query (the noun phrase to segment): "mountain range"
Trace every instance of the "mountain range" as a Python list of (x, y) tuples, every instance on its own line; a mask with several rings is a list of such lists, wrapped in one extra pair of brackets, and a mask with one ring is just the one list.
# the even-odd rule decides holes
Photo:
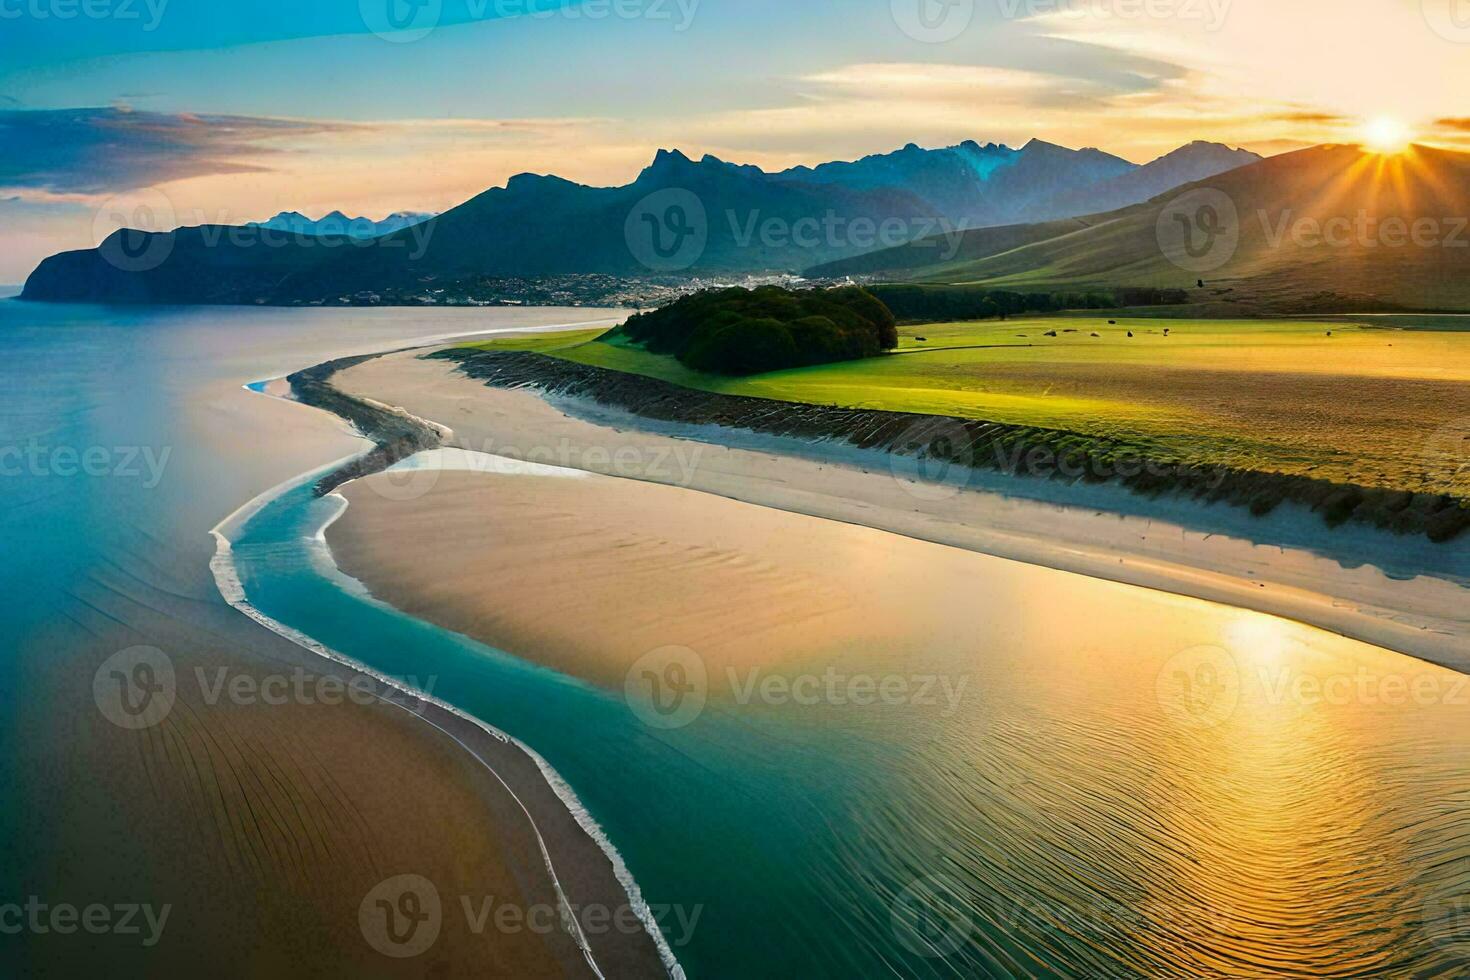
[(892, 280), (983, 284), (999, 288), (1144, 286), (1191, 287), (1206, 281), (1205, 296), (1252, 303), (1263, 310), (1349, 312), (1367, 309), (1470, 310), (1470, 154), (1417, 146), (1399, 155), (1383, 156), (1349, 145), (1324, 145), (1281, 155), (1177, 187), (1148, 201), (1093, 216), (969, 231), (956, 247), (946, 240), (921, 241), (815, 267), (813, 276), (869, 276)]
[(290, 211), (264, 226), (314, 231), (302, 241), (274, 242), (265, 249), (258, 237), (213, 225), (156, 233), (122, 230), (94, 249), (65, 253), (46, 259), (26, 283), (24, 299), (136, 303), (311, 303), (377, 290), (425, 290), (479, 278), (527, 278), (571, 274), (630, 276), (795, 272), (941, 233), (954, 242), (964, 229), (1094, 213), (1092, 190), (1106, 203), (1143, 201), (1185, 179), (1219, 172), (1260, 158), (1216, 144), (1194, 143), (1142, 167), (1095, 149), (1073, 150), (1035, 139), (1020, 149), (972, 142), (927, 151), (912, 144), (890, 154), (777, 172), (664, 149), (628, 186), (597, 189), (552, 176), (522, 174), (438, 216), (369, 238), (323, 224), (341, 213), (316, 222)]
[(364, 217), (350, 218), (338, 209), (319, 219), (312, 219), (297, 211), (281, 212), (266, 222), (252, 223), (248, 226), (319, 237), (340, 236), (358, 239), (377, 238), (423, 222), (435, 217), (434, 213), (418, 212), (396, 212), (379, 221)]

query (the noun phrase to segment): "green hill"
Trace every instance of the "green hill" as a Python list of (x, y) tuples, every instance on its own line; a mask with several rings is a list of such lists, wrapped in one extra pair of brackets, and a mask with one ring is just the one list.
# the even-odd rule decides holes
[(953, 261), (938, 261), (939, 244), (925, 241), (809, 269), (812, 276), (863, 275), (924, 282), (973, 283), (997, 287), (1086, 289), (1137, 286), (1191, 289), (1197, 300), (1238, 304), (1241, 312), (1354, 311), (1367, 309), (1470, 310), (1470, 155), (1417, 146), (1398, 156), (1377, 156), (1352, 146), (1323, 146), (1275, 157), (1189, 185), (1140, 205), (1092, 217), (969, 233)]

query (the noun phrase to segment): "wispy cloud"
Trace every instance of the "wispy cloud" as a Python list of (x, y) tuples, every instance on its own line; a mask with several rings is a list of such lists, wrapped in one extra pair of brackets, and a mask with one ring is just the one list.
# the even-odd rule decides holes
[(344, 129), (344, 124), (237, 116), (154, 113), (119, 107), (33, 111), (0, 110), (0, 138), (7, 150), (0, 158), (0, 187), (29, 189), (59, 195), (97, 195), (129, 190), (192, 177), (258, 172), (269, 168), (261, 160), (281, 151), (280, 142)]
[(1322, 111), (1294, 110), (1277, 113), (1271, 117), (1275, 120), (1285, 122), (1307, 124), (1340, 125), (1352, 124), (1354, 120), (1350, 117), (1335, 113)]

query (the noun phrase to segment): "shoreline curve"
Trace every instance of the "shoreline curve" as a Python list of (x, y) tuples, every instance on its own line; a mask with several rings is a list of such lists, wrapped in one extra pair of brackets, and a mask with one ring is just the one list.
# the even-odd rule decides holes
[[(269, 617), (250, 602), (234, 564), (230, 533), (242, 527), (261, 510), (285, 494), (329, 474), (338, 473), (373, 454), (374, 449), (346, 457), (273, 487), (237, 508), (210, 531), (217, 545), (209, 566), (218, 591), (228, 605), (269, 631), (324, 660), (363, 674), (429, 708), (438, 709), (475, 727), (497, 742), (518, 749), (537, 767), (548, 787), (583, 831), (605, 856), (635, 915), (654, 945), (664, 969), (673, 980), (686, 980), (686, 975), (657, 924), (653, 912), (617, 848), (570, 786), (548, 761), (528, 745), (470, 713), (432, 695), (417, 690), (315, 640), (307, 634)], [(448, 730), (407, 706), (375, 695), (376, 699), (417, 715), (426, 723), (455, 742), (494, 776), (523, 810), (540, 845), (545, 865), (560, 902), (563, 923), (569, 921), (577, 927), (572, 935), (595, 975), (603, 977), (564, 891), (543, 836), (528, 808), (490, 762)], [(341, 497), (343, 504), (316, 533), (323, 542), (326, 529), (345, 512), (346, 499)]]

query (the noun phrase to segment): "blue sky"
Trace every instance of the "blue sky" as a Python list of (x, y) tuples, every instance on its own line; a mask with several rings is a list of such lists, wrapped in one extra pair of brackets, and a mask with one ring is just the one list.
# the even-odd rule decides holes
[(251, 0), (0, 0), (0, 219), (8, 230), (0, 249), (0, 281), (18, 281), (49, 251), (89, 246), (140, 199), (163, 203), (180, 222), (257, 220), (284, 209), (362, 213), (445, 209), (521, 171), (552, 172), (590, 183), (624, 183), (663, 145), (775, 167), (890, 150), (909, 141), (938, 146), (970, 138), (1019, 144), (1034, 136), (1145, 160), (1195, 138), (1213, 139), (1268, 152), (1352, 135), (1367, 118), (1388, 114), (1443, 142), (1462, 139), (1470, 107), (1455, 102), (1470, 86), (1470, 39), (1431, 8), (1458, 0), (953, 0)]

